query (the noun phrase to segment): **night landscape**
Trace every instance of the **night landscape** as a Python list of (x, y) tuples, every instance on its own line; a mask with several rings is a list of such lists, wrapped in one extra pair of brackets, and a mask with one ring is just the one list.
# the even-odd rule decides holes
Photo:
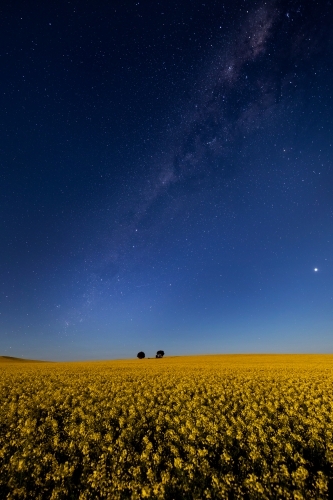
[(0, 58), (1, 139), (0, 352), (0, 497), (10, 499), (210, 499), (333, 498), (332, 408), (333, 352), (333, 7), (331, 1), (146, 1), (18, 1), (1, 3)]

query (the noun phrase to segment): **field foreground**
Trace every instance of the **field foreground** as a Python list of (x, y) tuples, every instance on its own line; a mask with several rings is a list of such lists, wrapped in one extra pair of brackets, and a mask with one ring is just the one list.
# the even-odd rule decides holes
[(333, 355), (219, 355), (84, 363), (0, 364), (0, 498), (5, 499), (199, 499), (314, 499), (333, 498)]

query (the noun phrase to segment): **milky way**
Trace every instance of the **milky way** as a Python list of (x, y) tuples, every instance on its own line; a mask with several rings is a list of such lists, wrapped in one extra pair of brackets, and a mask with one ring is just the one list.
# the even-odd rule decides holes
[[(128, 276), (136, 272), (142, 262), (149, 261), (156, 250), (153, 240), (161, 238), (160, 232), (166, 222), (186, 217), (186, 210), (191, 212), (191, 194), (202, 192), (208, 184), (216, 182), (228, 184), (230, 177), (237, 174), (237, 165), (234, 172), (227, 166), (235, 146), (242, 139), (248, 139), (257, 130), (267, 127), (283, 114), (294, 90), (297, 98), (297, 84), (302, 75), (303, 67), (314, 52), (308, 49), (308, 40), (300, 34), (308, 31), (308, 18), (302, 24), (300, 8), (291, 14), (301, 23), (296, 30), (290, 27), (290, 13), (277, 2), (270, 2), (244, 11), (238, 26), (229, 27), (228, 31), (207, 57), (189, 92), (190, 96), (183, 101), (177, 111), (173, 111), (174, 121), (160, 134), (162, 138), (159, 145), (151, 151), (151, 160), (145, 158), (146, 172), (143, 179), (136, 179), (129, 192), (123, 194), (115, 208), (115, 220), (111, 221), (109, 233), (102, 235), (105, 242), (99, 254), (91, 257), (91, 265), (87, 266), (88, 282), (82, 297), (82, 305), (67, 314), (66, 321), (83, 321), (106, 294), (114, 298), (121, 297), (132, 288)], [(152, 279), (152, 288), (165, 275), (165, 285), (169, 281), (167, 273), (163, 267), (161, 275)], [(290, 88), (283, 92), (287, 81), (296, 86), (290, 92)], [(150, 283), (135, 285), (135, 288), (150, 287)], [(297, 59), (303, 53), (300, 70)], [(296, 100), (291, 106), (298, 105)]]
[(4, 339), (0, 354), (49, 359), (81, 359), (129, 357), (143, 349), (148, 357), (159, 349), (175, 354), (203, 352), (330, 352), (332, 319), (333, 123), (332, 5), (325, 1), (299, 3), (285, 0), (254, 3), (250, 1), (215, 2), (162, 0), (158, 2), (103, 2), (97, 6), (57, 2), (38, 6), (4, 6), (3, 16), (0, 96), (3, 111), (0, 125), (3, 134), (2, 157), (1, 277), (0, 333)]
[[(289, 77), (291, 53), (296, 42), (292, 32), (288, 41), (288, 48), (284, 49), (286, 25), (289, 21), (284, 10), (274, 1), (253, 9), (246, 10), (238, 26), (230, 31), (208, 57), (190, 92), (191, 97), (182, 102), (175, 119), (176, 123), (160, 134), (165, 137), (161, 141), (160, 150), (151, 150), (153, 161), (147, 160), (147, 173), (144, 180), (136, 179), (135, 190), (125, 193), (117, 206), (116, 223), (111, 225), (110, 235), (105, 237), (108, 242), (99, 261), (94, 258), (94, 271), (91, 275), (92, 288), (85, 292), (90, 307), (93, 298), (97, 300), (96, 289), (110, 287), (123, 266), (127, 266), (128, 253), (133, 247), (133, 241), (140, 241), (140, 252), (145, 251), (146, 240), (151, 239), (145, 230), (142, 240), (137, 229), (153, 205), (162, 199), (163, 211), (159, 217), (178, 217), (184, 208), (183, 194), (191, 185), (200, 187), (212, 173), (223, 179), (223, 164), (238, 138), (259, 128), (283, 109), (284, 102), (279, 93), (284, 80)], [(280, 57), (286, 61), (285, 72), (280, 71)], [(148, 233), (156, 230), (154, 221), (152, 227), (148, 227)], [(167, 194), (173, 186), (177, 194)], [(177, 190), (177, 185), (183, 186), (184, 190)], [(230, 176), (229, 170), (225, 175)]]

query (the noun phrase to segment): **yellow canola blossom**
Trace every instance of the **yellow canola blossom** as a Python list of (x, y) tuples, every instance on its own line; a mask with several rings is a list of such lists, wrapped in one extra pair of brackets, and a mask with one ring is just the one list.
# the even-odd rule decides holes
[(222, 355), (82, 363), (0, 364), (0, 499), (76, 499), (80, 500), (101, 499), (119, 500), (164, 499), (324, 499), (333, 497), (333, 355)]

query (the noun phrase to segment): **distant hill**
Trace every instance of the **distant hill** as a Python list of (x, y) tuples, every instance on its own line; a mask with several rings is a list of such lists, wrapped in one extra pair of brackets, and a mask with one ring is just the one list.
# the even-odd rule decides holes
[(8, 356), (0, 356), (0, 364), (7, 363), (41, 363), (45, 361), (27, 359), (14, 357)]

